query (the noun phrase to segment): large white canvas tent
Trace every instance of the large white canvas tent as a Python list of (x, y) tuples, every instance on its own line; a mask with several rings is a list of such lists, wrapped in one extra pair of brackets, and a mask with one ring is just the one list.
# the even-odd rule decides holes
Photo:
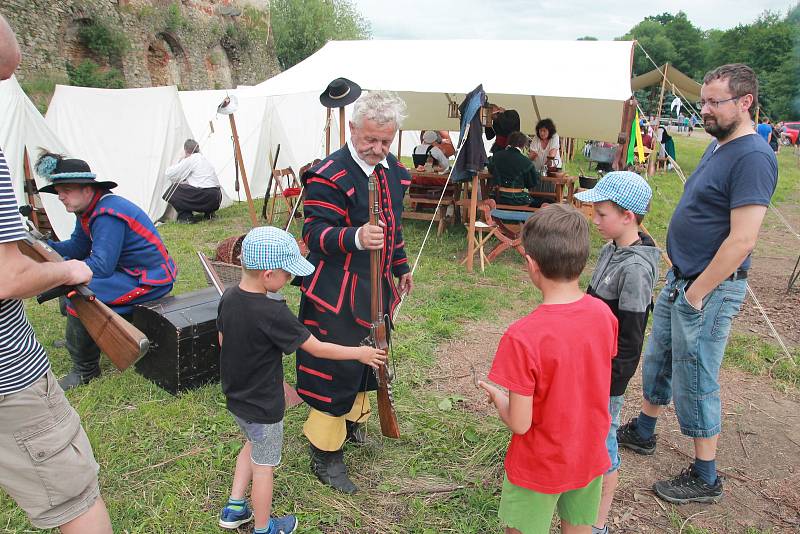
[(47, 112), (47, 123), (63, 141), (69, 154), (87, 161), (100, 180), (113, 180), (119, 185), (114, 192), (137, 204), (154, 220), (162, 216), (167, 206), (161, 197), (169, 185), (163, 171), (183, 156), (183, 141), (193, 136), (181, 107), (175, 86), (132, 89), (99, 89), (58, 85)]
[[(632, 41), (503, 41), (461, 40), (424, 41), (371, 40), (367, 41), (332, 41), (297, 65), (252, 88), (263, 96), (288, 95), (309, 91), (322, 92), (330, 81), (338, 77), (350, 78), (366, 90), (391, 90), (397, 92), (408, 104), (409, 115), (402, 128), (410, 130), (458, 128), (458, 120), (447, 117), (449, 100), (461, 101), (465, 94), (481, 83), (492, 103), (520, 112), (524, 130), (531, 131), (538, 118), (553, 117), (562, 136), (615, 141), (620, 128), (623, 102), (631, 96)], [(432, 49), (447, 53), (448, 65), (446, 69), (420, 69), (420, 58), (428, 57)], [(376, 57), (385, 59), (379, 67), (370, 59)], [(547, 58), (541, 62), (532, 58)]]
[[(28, 204), (29, 200), (24, 191), (24, 151), (27, 146), (31, 170), (41, 147), (57, 153), (66, 151), (66, 147), (49, 127), (39, 112), (22, 90), (15, 77), (13, 77), (0, 83), (0, 109), (2, 109), (2, 120), (0, 120), (0, 147), (4, 153), (11, 173), (18, 204)], [(75, 216), (67, 212), (54, 194), (40, 194), (41, 200), (47, 216), (57, 236), (62, 239), (68, 238), (74, 227)], [(37, 187), (44, 187), (48, 183), (32, 171)]]

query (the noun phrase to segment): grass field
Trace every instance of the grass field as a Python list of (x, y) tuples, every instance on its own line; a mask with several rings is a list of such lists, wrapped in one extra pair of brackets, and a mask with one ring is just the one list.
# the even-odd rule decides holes
[[(303, 406), (287, 411), (283, 464), (276, 470), (274, 512), (298, 514), (301, 533), (333, 532), (498, 533), (497, 510), (503, 458), (509, 434), (496, 418), (480, 418), (459, 407), (457, 395), (446, 399), (432, 393), (431, 383), (443, 379), (431, 373), (436, 347), (451, 339), (481, 335), (479, 320), (494, 321), (500, 308), (530, 309), (540, 295), (525, 278), (518, 255), (509, 252), (482, 273), (467, 274), (459, 262), (465, 248), (464, 228), (450, 228), (442, 237), (430, 237), (415, 276), (416, 290), (403, 306), (394, 337), (394, 355), (398, 371), (395, 394), (403, 438), (396, 441), (381, 439), (376, 417), (370, 422), (370, 446), (346, 451), (346, 458), (361, 492), (349, 498), (322, 487), (310, 473), (306, 445), (300, 430), (307, 411)], [(218, 384), (173, 397), (133, 372), (118, 373), (104, 360), (104, 377), (67, 394), (81, 416), (99, 464), (101, 485), (116, 532), (140, 533), (219, 532), (217, 514), (228, 495), (236, 455), (242, 442), (237, 427), (227, 410)], [(190, 226), (168, 224), (158, 228), (180, 267), (180, 280), (174, 288), (177, 294), (207, 286), (194, 252), (198, 249), (212, 255), (217, 242), (247, 230), (246, 207), (239, 205), (221, 211), (218, 220)], [(65, 350), (53, 348), (53, 342), (63, 337), (64, 322), (54, 302), (40, 306), (31, 301), (26, 308), (40, 340), (47, 348), (57, 376), (68, 371), (69, 358)], [(662, 246), (669, 217), (683, 187), (674, 173), (655, 176), (653, 210), (644, 223)], [(731, 361), (754, 373), (765, 373), (766, 358), (774, 357), (775, 348), (746, 336), (736, 336), (730, 344)], [(789, 150), (781, 154), (781, 177), (775, 202), (797, 197), (800, 173)], [(4, 495), (0, 499), (0, 532), (25, 532), (31, 528), (24, 514)], [(688, 175), (698, 161), (708, 139), (676, 137), (679, 164)], [(428, 224), (410, 221), (405, 223), (406, 248), (414, 261)], [(788, 361), (781, 377), (785, 387), (795, 387), (800, 377)], [(287, 287), (285, 294), (294, 308), (298, 302), (297, 288)], [(294, 358), (288, 357), (284, 364), (289, 381), (293, 381)], [(568, 170), (587, 165), (579, 155)], [(593, 259), (602, 241), (593, 234)]]

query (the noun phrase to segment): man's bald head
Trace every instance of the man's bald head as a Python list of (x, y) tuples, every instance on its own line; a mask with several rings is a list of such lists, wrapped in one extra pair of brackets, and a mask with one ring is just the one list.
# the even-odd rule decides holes
[(21, 57), (20, 50), (13, 31), (3, 16), (0, 14), (0, 80), (4, 80), (10, 78), (19, 64)]

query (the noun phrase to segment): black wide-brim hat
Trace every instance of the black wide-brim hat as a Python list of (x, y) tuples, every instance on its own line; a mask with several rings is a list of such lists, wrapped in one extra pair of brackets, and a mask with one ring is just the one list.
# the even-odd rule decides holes
[(55, 185), (74, 184), (90, 185), (100, 189), (114, 189), (118, 184), (112, 181), (97, 181), (96, 176), (85, 161), (78, 159), (68, 159), (55, 155), (46, 154), (37, 161), (36, 170), (38, 174), (48, 180), (49, 184), (39, 189), (39, 192), (57, 194)]
[(320, 96), (320, 101), (322, 105), (328, 108), (337, 108), (344, 107), (356, 101), (360, 96), (362, 91), (359, 85), (352, 81), (345, 78), (337, 78), (331, 82), (326, 89)]

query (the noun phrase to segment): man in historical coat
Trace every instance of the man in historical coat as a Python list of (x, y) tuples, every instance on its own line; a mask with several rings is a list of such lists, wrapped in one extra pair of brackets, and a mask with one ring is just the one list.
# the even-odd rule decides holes
[[(303, 238), (310, 251), (309, 259), (316, 267), (315, 272), (301, 280), (300, 318), (318, 339), (354, 347), (368, 336), (370, 323), (370, 250), (382, 249), (381, 262), (383, 309), (390, 317), (402, 294), (411, 291), (412, 279), (404, 247), (401, 222), (403, 197), (410, 183), (410, 174), (388, 150), (404, 117), (405, 105), (396, 95), (383, 92), (372, 92), (356, 101), (350, 126), (351, 138), (346, 145), (303, 174), (306, 193)], [(373, 370), (357, 361), (336, 361), (317, 358), (301, 350), (297, 350), (297, 392), (312, 407), (303, 430), (310, 443), (312, 470), (322, 482), (346, 493), (358, 491), (348, 476), (342, 450), (345, 439), (360, 444), (365, 440), (362, 426), (371, 412), (366, 392), (377, 388)], [(368, 180), (374, 174), (377, 180), (377, 193), (380, 205), (380, 226), (369, 224)]]
[[(70, 238), (65, 241), (48, 243), (64, 258), (84, 260), (92, 271), (93, 277), (89, 287), (99, 299), (117, 313), (129, 319), (134, 305), (159, 298), (170, 292), (177, 275), (177, 268), (154, 225), (143, 210), (131, 202), (110, 192), (117, 184), (110, 181), (99, 182), (85, 161), (46, 152), (37, 160), (36, 171), (52, 183), (40, 189), (42, 193), (57, 194), (67, 211), (77, 215), (76, 225)], [(64, 391), (86, 383), (100, 375), (100, 350), (83, 325), (67, 300), (66, 346), (73, 362), (73, 370), (59, 381)]]

